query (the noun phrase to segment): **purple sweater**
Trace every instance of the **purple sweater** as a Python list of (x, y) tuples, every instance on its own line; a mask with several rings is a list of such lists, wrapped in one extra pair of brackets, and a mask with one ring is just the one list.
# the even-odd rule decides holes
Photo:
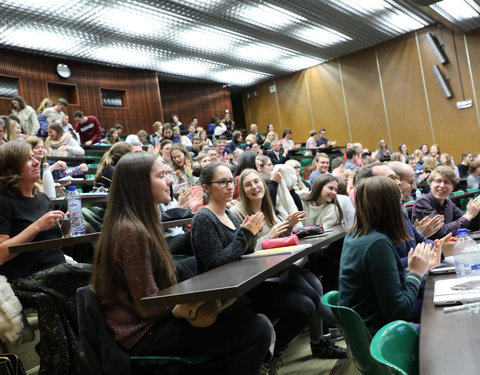
[(459, 228), (466, 228), (470, 225), (470, 221), (467, 218), (463, 217), (464, 212), (457, 207), (448, 197), (442, 206), (433, 195), (431, 191), (430, 193), (421, 195), (416, 201), (413, 207), (412, 214), (412, 222), (415, 222), (416, 219), (420, 220), (426, 217), (435, 217), (437, 214), (444, 215), (444, 226), (436, 233), (429, 238), (434, 239), (439, 239), (451, 232), (455, 236)]

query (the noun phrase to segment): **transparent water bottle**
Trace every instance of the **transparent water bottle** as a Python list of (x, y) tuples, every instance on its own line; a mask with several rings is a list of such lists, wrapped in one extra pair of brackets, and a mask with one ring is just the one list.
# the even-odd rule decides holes
[(458, 238), (453, 248), (453, 251), (457, 277), (471, 276), (480, 275), (480, 248), (474, 240), (468, 236), (468, 229), (458, 229)]
[(43, 182), (44, 192), (50, 199), (54, 199), (56, 198), (56, 194), (55, 190), (54, 181), (52, 174), (49, 168), (49, 164), (44, 162), (43, 167), (43, 173), (42, 178)]
[(82, 210), (81, 197), (77, 190), (75, 186), (69, 186), (68, 189), (67, 195), (68, 209), (70, 213), (70, 232), (72, 237), (82, 235), (86, 233), (85, 228), (83, 224), (83, 219)]

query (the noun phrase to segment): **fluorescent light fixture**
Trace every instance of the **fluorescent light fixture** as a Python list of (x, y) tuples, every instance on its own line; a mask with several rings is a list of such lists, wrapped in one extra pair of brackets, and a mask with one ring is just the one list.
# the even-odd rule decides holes
[(312, 44), (323, 46), (328, 46), (351, 40), (352, 38), (336, 31), (328, 28), (311, 27), (307, 28), (301, 29), (294, 34)]
[(176, 40), (181, 43), (190, 47), (212, 51), (219, 50), (224, 50), (230, 48), (234, 40), (231, 36), (226, 33), (220, 32), (216, 30), (212, 29), (200, 28), (196, 28), (198, 29), (185, 31), (181, 32)]
[(285, 59), (278, 59), (277, 63), (282, 65), (285, 69), (295, 71), (306, 69), (320, 64), (325, 61), (319, 58), (319, 59), (309, 57), (299, 56), (292, 57)]
[(387, 23), (390, 28), (399, 32), (408, 32), (422, 28), (428, 24), (420, 19), (415, 18), (408, 14), (397, 11), (392, 11), (387, 13), (382, 19)]
[(136, 67), (145, 67), (150, 65), (153, 61), (152, 57), (143, 51), (140, 51), (133, 48), (127, 48), (123, 46), (117, 46), (113, 45), (111, 46), (101, 47), (91, 52), (90, 55), (93, 59), (111, 63), (124, 65)]
[(480, 17), (479, 14), (472, 6), (472, 5), (463, 0), (444, 0), (430, 6), (431, 8), (450, 21), (455, 20), (461, 21)]
[(234, 53), (237, 58), (248, 60), (252, 60), (258, 62), (269, 62), (274, 61), (281, 57), (289, 54), (289, 53), (280, 49), (266, 45), (258, 44), (248, 44), (250, 45), (245, 45), (236, 49)]
[(185, 76), (196, 77), (201, 77), (208, 78), (209, 75), (212, 69), (216, 67), (223, 67), (222, 65), (217, 63), (200, 60), (190, 59), (192, 60), (184, 59), (175, 59), (173, 60), (160, 62), (157, 66), (158, 69), (163, 72)]
[(211, 79), (219, 82), (223, 82), (228, 84), (239, 85), (251, 85), (263, 79), (271, 77), (271, 75), (266, 73), (253, 71), (248, 71), (237, 69), (226, 69), (228, 70), (219, 71), (212, 74)]
[(382, 10), (392, 8), (390, 4), (383, 0), (360, 0), (362, 1), (354, 0), (338, 0), (334, 3), (349, 11), (355, 11), (352, 13), (369, 14), (376, 13)]
[(16, 0), (3, 0), (4, 5), (13, 5), (13, 6), (31, 10), (33, 9), (40, 10), (40, 9), (47, 10), (51, 12), (57, 10), (61, 10), (61, 8), (65, 6), (69, 7), (76, 1), (64, 0), (44, 0), (40, 1), (36, 0), (23, 0), (20, 2)]
[(25, 48), (50, 52), (56, 52), (61, 51), (62, 53), (66, 50), (70, 50), (75, 47), (76, 48), (82, 44), (81, 40), (72, 38), (58, 33), (58, 30), (51, 30), (51, 32), (32, 29), (26, 30), (14, 30), (7, 35), (5, 34), (1, 37), (7, 45), (18, 46)]
[(168, 26), (165, 18), (158, 16), (157, 17), (147, 14), (140, 14), (130, 9), (111, 9), (105, 8), (96, 15), (98, 26), (113, 28), (118, 31), (125, 32), (135, 35), (159, 34), (166, 30)]
[(257, 26), (260, 25), (270, 29), (283, 28), (302, 21), (306, 21), (305, 18), (282, 8), (272, 5), (264, 5), (249, 6), (245, 6), (244, 8), (234, 12), (237, 19), (244, 20)]

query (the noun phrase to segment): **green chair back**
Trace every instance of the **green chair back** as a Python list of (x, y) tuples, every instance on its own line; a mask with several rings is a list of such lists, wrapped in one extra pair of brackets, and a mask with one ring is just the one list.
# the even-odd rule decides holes
[(370, 345), (370, 350), (372, 357), (386, 368), (393, 374), (410, 375), (415, 375), (419, 373), (418, 360), (418, 348), (419, 336), (417, 330), (410, 324), (404, 321), (399, 320), (390, 323), (381, 328), (375, 335)]
[(362, 374), (369, 375), (388, 375), (391, 373), (377, 362), (373, 358), (370, 353), (370, 344), (372, 337), (361, 317), (352, 309), (338, 305), (338, 301), (339, 295), (338, 291), (330, 291), (322, 297), (322, 303), (331, 309), (338, 322), (338, 324), (344, 334), (345, 339), (354, 361), (358, 369)]

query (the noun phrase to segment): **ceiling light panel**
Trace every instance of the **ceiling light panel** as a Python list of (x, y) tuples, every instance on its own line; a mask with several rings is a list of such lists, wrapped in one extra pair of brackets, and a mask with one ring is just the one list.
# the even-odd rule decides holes
[(246, 4), (240, 4), (228, 10), (228, 14), (235, 19), (242, 20), (258, 27), (259, 26), (270, 29), (284, 29), (289, 26), (302, 22), (306, 20), (304, 17), (272, 4), (260, 4), (256, 5)]
[(295, 32), (295, 36), (308, 42), (309, 43), (320, 46), (328, 46), (351, 40), (353, 39), (348, 36), (331, 29), (327, 28), (311, 27), (304, 27)]
[(273, 77), (269, 74), (266, 74), (261, 72), (251, 71), (236, 69), (225, 69), (227, 70), (218, 71), (212, 74), (212, 78), (219, 82), (223, 82), (227, 84), (234, 85), (246, 86), (251, 85), (259, 81), (267, 79)]
[(447, 19), (452, 22), (459, 21), (469, 20), (477, 18), (480, 16), (478, 12), (474, 7), (473, 3), (468, 3), (463, 0), (444, 0), (430, 6), (434, 10)]

